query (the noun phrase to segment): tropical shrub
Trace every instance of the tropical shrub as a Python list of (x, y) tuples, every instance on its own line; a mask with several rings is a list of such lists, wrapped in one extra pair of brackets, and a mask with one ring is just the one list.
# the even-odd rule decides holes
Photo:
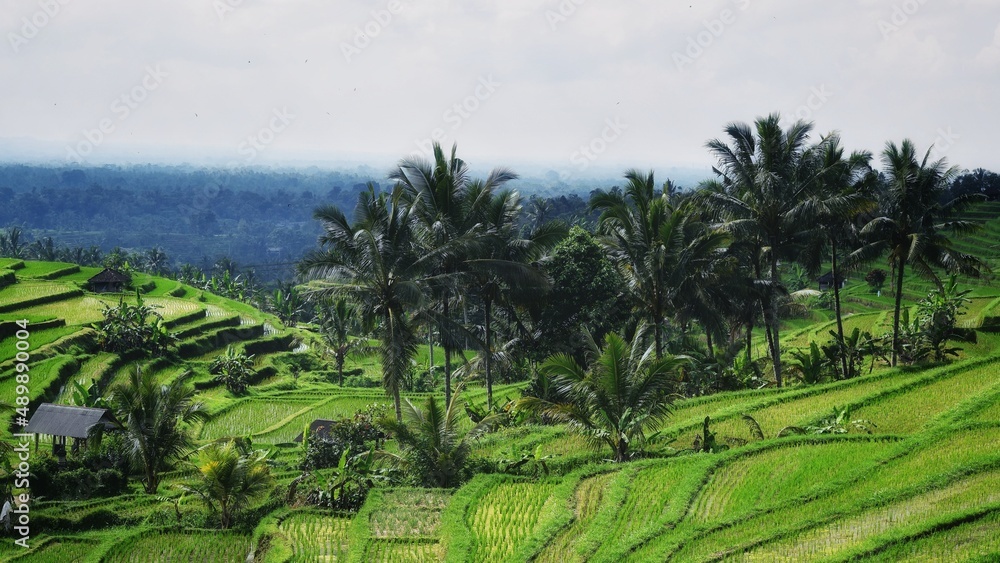
[(881, 292), (882, 289), (888, 276), (887, 272), (885, 270), (876, 268), (868, 272), (864, 279), (866, 281), (873, 292)]
[(383, 457), (392, 461), (395, 466), (407, 471), (416, 484), (427, 487), (450, 488), (457, 486), (470, 477), (468, 465), (472, 441), (490, 430), (496, 422), (496, 416), (492, 415), (482, 420), (463, 435), (460, 426), (463, 403), (460, 398), (460, 389), (456, 389), (450, 403), (444, 408), (432, 396), (428, 396), (422, 409), (405, 399), (403, 408), (404, 420), (400, 422), (390, 419), (383, 419), (379, 424), (397, 440), (402, 452), (398, 455), (382, 451)]
[(269, 452), (262, 450), (253, 450), (250, 441), (229, 440), (231, 441), (213, 443), (200, 449), (193, 464), (197, 472), (198, 481), (192, 485), (185, 485), (184, 489), (197, 495), (204, 500), (211, 512), (219, 512), (222, 529), (229, 529), (238, 514), (269, 489), (273, 481), (267, 461)]
[(215, 380), (225, 385), (228, 390), (234, 394), (244, 393), (255, 374), (254, 365), (254, 356), (236, 352), (233, 346), (229, 344), (225, 354), (216, 357), (209, 368), (209, 372), (215, 375)]
[(351, 418), (337, 421), (321, 433), (317, 432), (308, 435), (303, 456), (298, 468), (306, 471), (336, 467), (346, 451), (357, 454), (373, 447), (379, 449), (387, 436), (374, 423), (386, 414), (386, 406), (374, 404), (357, 413)]
[(136, 296), (137, 301), (136, 305), (129, 304), (121, 297), (117, 306), (104, 308), (104, 320), (96, 326), (98, 333), (98, 345), (105, 351), (123, 354), (137, 351), (150, 356), (160, 356), (167, 352), (174, 339), (167, 331), (162, 316), (149, 306), (145, 305), (141, 295), (137, 291)]
[(524, 397), (518, 403), (518, 408), (538, 412), (555, 420), (568, 423), (570, 427), (586, 436), (594, 445), (605, 445), (611, 448), (615, 461), (625, 461), (644, 443), (646, 432), (660, 427), (669, 415), (678, 378), (678, 369), (688, 361), (688, 357), (667, 355), (655, 358), (655, 346), (645, 347), (644, 330), (638, 330), (630, 346), (618, 334), (610, 333), (606, 336), (603, 349), (592, 349), (589, 369), (582, 366), (569, 355), (561, 354), (550, 357), (540, 368), (556, 384), (559, 399), (550, 402), (537, 397)]

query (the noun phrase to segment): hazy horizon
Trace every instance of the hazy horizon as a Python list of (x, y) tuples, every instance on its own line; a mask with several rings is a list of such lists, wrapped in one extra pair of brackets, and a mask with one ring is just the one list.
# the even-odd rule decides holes
[(708, 174), (713, 161), (703, 145), (732, 121), (746, 121), (774, 112), (815, 122), (814, 137), (839, 129), (848, 148), (880, 152), (885, 142), (911, 138), (919, 148), (960, 167), (1000, 169), (986, 124), (1000, 84), (1000, 5), (984, 0), (810, 3), (791, 5), (773, 0), (723, 0), (685, 6), (642, 0), (626, 4), (579, 0), (524, 0), (472, 5), (436, 0), (390, 0), (364, 5), (227, 0), (146, 5), (115, 0), (94, 5), (57, 0), (30, 3), (0, 0), (0, 28), (4, 33), (0, 69), (11, 79), (0, 95), (0, 160), (53, 164), (155, 163), (200, 166), (337, 166), (347, 162), (387, 169), (403, 157), (428, 154), (431, 141), (459, 145), (459, 155), (477, 169), (501, 166), (554, 171), (565, 178), (604, 177), (629, 167)]

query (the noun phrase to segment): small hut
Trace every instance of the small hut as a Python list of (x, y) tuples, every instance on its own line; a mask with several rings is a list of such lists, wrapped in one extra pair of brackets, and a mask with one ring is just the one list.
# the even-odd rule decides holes
[(119, 423), (109, 410), (101, 408), (80, 407), (43, 403), (34, 412), (25, 430), (29, 434), (53, 436), (53, 455), (57, 456), (60, 461), (65, 461), (66, 453), (66, 438), (70, 437), (74, 439), (72, 450), (77, 451), (81, 445), (85, 447), (92, 428), (100, 423), (107, 429), (120, 427)]
[[(336, 421), (324, 419), (316, 419), (310, 424), (308, 432), (311, 439), (315, 437), (328, 437), (330, 430), (336, 423)], [(303, 433), (300, 433), (294, 440), (295, 443), (302, 443), (304, 439)]]
[(131, 277), (127, 274), (114, 269), (107, 268), (102, 271), (88, 280), (88, 285), (91, 291), (98, 293), (119, 293), (124, 291), (131, 283)]
[[(820, 291), (826, 291), (834, 288), (834, 277), (832, 272), (828, 272), (817, 279)], [(840, 289), (843, 289), (846, 283), (845, 275), (841, 274), (837, 274), (837, 282)]]

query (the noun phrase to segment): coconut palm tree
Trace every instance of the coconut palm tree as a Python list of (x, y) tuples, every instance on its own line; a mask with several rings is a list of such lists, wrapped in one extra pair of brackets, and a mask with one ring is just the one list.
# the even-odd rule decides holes
[(422, 409), (405, 399), (405, 422), (386, 420), (379, 424), (392, 434), (400, 445), (401, 455), (383, 453), (383, 457), (394, 460), (399, 466), (409, 469), (421, 486), (446, 488), (457, 487), (465, 477), (466, 467), (471, 450), (471, 442), (491, 429), (498, 419), (498, 415), (487, 416), (466, 433), (462, 434), (461, 423), (464, 413), (464, 403), (460, 398), (460, 389), (456, 389), (451, 401), (444, 408), (431, 396), (427, 396)]
[(357, 352), (367, 349), (367, 340), (362, 338), (351, 338), (350, 332), (358, 329), (360, 325), (358, 312), (356, 307), (341, 296), (334, 300), (323, 300), (318, 308), (317, 318), (321, 333), (334, 357), (335, 363), (337, 369), (339, 385), (343, 387), (344, 381), (343, 370), (347, 358)]
[(407, 198), (412, 202), (418, 242), (421, 248), (436, 255), (434, 263), (428, 264), (430, 292), (440, 307), (438, 316), (433, 314), (444, 350), (445, 404), (450, 404), (452, 387), (451, 356), (459, 347), (457, 335), (465, 332), (452, 320), (451, 303), (461, 291), (460, 275), (470, 269), (469, 260), (476, 258), (481, 251), (485, 230), (483, 218), (494, 191), (518, 176), (506, 168), (495, 168), (484, 181), (473, 180), (469, 175), (467, 164), (456, 156), (457, 146), (453, 144), (450, 156), (446, 158), (439, 144), (433, 143), (434, 162), (428, 162), (421, 159), (403, 159), (388, 177), (405, 187)]
[(663, 323), (670, 313), (685, 311), (689, 317), (703, 320), (708, 331), (719, 326), (709, 314), (709, 306), (698, 307), (689, 302), (709, 303), (707, 292), (712, 286), (703, 283), (701, 278), (711, 268), (711, 263), (729, 238), (723, 232), (708, 228), (694, 218), (694, 210), (687, 207), (676, 209), (670, 202), (672, 184), (668, 182), (664, 185), (667, 191), (656, 191), (653, 172), (643, 174), (635, 169), (624, 173), (628, 183), (623, 191), (598, 192), (591, 198), (590, 209), (601, 211), (598, 227), (602, 242), (626, 283), (628, 291), (654, 332), (655, 352), (658, 358), (663, 355)]
[(606, 335), (603, 348), (593, 350), (589, 369), (582, 366), (569, 354), (551, 356), (540, 368), (540, 372), (553, 381), (559, 399), (554, 402), (535, 397), (525, 397), (518, 401), (517, 408), (530, 410), (554, 420), (565, 422), (599, 446), (605, 445), (611, 448), (614, 460), (620, 462), (629, 459), (630, 452), (642, 446), (647, 432), (659, 427), (670, 414), (677, 371), (687, 361), (687, 357), (668, 355), (656, 358), (652, 347), (646, 347), (645, 330), (639, 330), (630, 344), (613, 332)]
[(160, 471), (164, 469), (172, 458), (177, 457), (188, 449), (192, 442), (186, 425), (207, 418), (207, 413), (202, 403), (194, 401), (194, 391), (182, 385), (183, 377), (176, 378), (168, 385), (158, 384), (152, 373), (137, 370), (130, 372), (126, 382), (116, 385), (111, 389), (112, 405), (117, 418), (123, 425), (126, 454), (134, 469), (144, 473), (144, 489), (147, 494), (155, 494), (160, 480)]
[[(821, 140), (814, 156), (817, 160), (817, 189), (808, 199), (802, 209), (804, 221), (811, 222), (815, 228), (814, 243), (804, 252), (800, 254), (800, 262), (804, 264), (809, 273), (814, 275), (820, 272), (828, 252), (831, 259), (831, 274), (833, 278), (834, 307), (837, 330), (838, 346), (843, 346), (845, 339), (840, 293), (840, 281), (843, 276), (843, 265), (840, 259), (846, 245), (857, 240), (858, 218), (875, 207), (875, 202), (870, 194), (873, 181), (875, 177), (870, 165), (872, 154), (866, 151), (856, 151), (845, 157), (838, 133), (832, 133)], [(846, 378), (850, 373), (847, 354), (840, 353), (841, 374)]]
[(493, 358), (497, 351), (494, 345), (494, 320), (495, 309), (498, 304), (510, 305), (540, 299), (549, 288), (549, 281), (537, 263), (544, 253), (555, 246), (567, 233), (567, 226), (560, 222), (548, 222), (526, 233), (518, 228), (522, 209), (521, 198), (517, 191), (502, 190), (492, 196), (482, 218), (486, 231), (482, 249), (476, 258), (469, 260), (470, 291), (479, 297), (484, 315), (483, 332), (484, 373), (487, 389), (487, 406), (492, 409)]
[(422, 283), (426, 274), (426, 266), (437, 257), (432, 253), (420, 256), (416, 253), (411, 204), (404, 197), (404, 187), (397, 185), (390, 193), (378, 192), (370, 183), (367, 191), (360, 193), (355, 222), (351, 223), (338, 207), (328, 206), (317, 209), (313, 216), (322, 223), (323, 235), (319, 238), (323, 249), (309, 253), (299, 265), (300, 272), (317, 280), (312, 290), (322, 296), (342, 295), (358, 306), (364, 318), (374, 321), (380, 342), (379, 351), (384, 389), (393, 398), (397, 422), (402, 420), (400, 393), (417, 346), (413, 314), (424, 302)]
[(185, 485), (184, 489), (201, 497), (213, 512), (218, 510), (221, 520), (221, 529), (229, 529), (237, 515), (271, 487), (273, 480), (267, 461), (268, 452), (260, 450), (253, 450), (246, 444), (239, 446), (235, 440), (228, 440), (222, 443), (216, 442), (199, 449), (193, 464), (200, 482), (193, 486)]
[(720, 179), (705, 183), (705, 196), (708, 205), (718, 210), (721, 225), (736, 238), (746, 241), (757, 252), (752, 262), (755, 279), (768, 281), (769, 289), (763, 302), (764, 322), (776, 385), (782, 386), (782, 374), (778, 312), (781, 297), (785, 292), (779, 272), (779, 263), (783, 260), (795, 261), (803, 234), (812, 226), (804, 222), (801, 209), (815, 183), (815, 162), (809, 155), (812, 149), (808, 141), (812, 124), (799, 120), (783, 130), (778, 113), (756, 119), (752, 127), (745, 123), (731, 123), (724, 128), (730, 144), (718, 139), (710, 140), (706, 145), (719, 164), (713, 169)]
[(945, 158), (930, 162), (930, 148), (919, 161), (914, 144), (908, 139), (897, 145), (890, 140), (882, 152), (883, 176), (878, 195), (879, 207), (878, 216), (867, 223), (861, 232), (870, 241), (852, 255), (855, 261), (868, 261), (886, 253), (895, 274), (893, 285), (895, 293), (893, 325), (891, 365), (896, 366), (899, 349), (899, 323), (906, 265), (942, 287), (934, 267), (954, 273), (977, 277), (988, 271), (988, 266), (977, 258), (956, 250), (944, 232), (967, 233), (977, 229), (977, 225), (967, 221), (947, 220), (949, 215), (979, 198), (968, 193), (946, 202), (941, 202), (947, 191), (949, 182), (957, 172), (957, 168), (949, 167)]

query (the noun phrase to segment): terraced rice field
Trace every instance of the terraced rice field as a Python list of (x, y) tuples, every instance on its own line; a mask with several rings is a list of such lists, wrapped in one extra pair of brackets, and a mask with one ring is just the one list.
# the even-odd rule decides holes
[[(299, 411), (310, 408), (316, 402), (308, 401), (274, 401), (249, 399), (243, 401), (219, 415), (206, 422), (201, 432), (201, 438), (211, 440), (226, 436), (245, 436), (257, 434)], [(303, 427), (299, 427), (296, 432), (301, 432)]]
[(468, 526), (471, 531), (473, 544), (471, 560), (476, 562), (503, 561), (512, 554), (516, 543), (528, 537), (533, 533), (543, 507), (547, 502), (554, 487), (552, 483), (513, 482), (500, 483), (491, 489), (471, 507), (468, 517)]
[(351, 521), (349, 517), (311, 512), (297, 512), (282, 521), (279, 528), (286, 538), (293, 554), (291, 561), (298, 563), (308, 563), (318, 561), (346, 561), (349, 551), (347, 532)]
[(252, 547), (250, 537), (241, 535), (216, 531), (201, 533), (187, 531), (182, 533), (167, 532), (157, 533), (145, 533), (136, 538), (126, 539), (115, 546), (101, 560), (109, 563), (186, 563), (191, 562), (244, 563)]

